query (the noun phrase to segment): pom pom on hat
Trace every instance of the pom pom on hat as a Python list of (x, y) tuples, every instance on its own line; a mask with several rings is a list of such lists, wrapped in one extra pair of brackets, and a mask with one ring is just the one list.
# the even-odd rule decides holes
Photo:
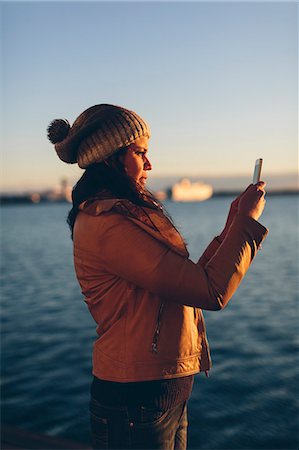
[(65, 119), (56, 119), (51, 122), (49, 126), (48, 125), (47, 134), (48, 138), (53, 145), (62, 141), (66, 138), (68, 134), (70, 129), (70, 125), (68, 121)]

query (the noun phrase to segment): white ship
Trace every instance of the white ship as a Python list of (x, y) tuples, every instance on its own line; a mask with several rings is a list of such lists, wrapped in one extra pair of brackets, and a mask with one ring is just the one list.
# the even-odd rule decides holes
[(189, 179), (185, 178), (173, 185), (172, 190), (172, 200), (175, 201), (187, 202), (192, 201), (203, 201), (209, 199), (213, 193), (213, 189), (211, 185), (200, 182), (191, 182)]

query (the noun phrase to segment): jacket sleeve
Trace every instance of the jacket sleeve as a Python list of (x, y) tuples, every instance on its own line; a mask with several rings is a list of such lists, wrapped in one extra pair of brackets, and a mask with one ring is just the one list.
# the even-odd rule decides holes
[(219, 241), (216, 236), (210, 243), (203, 253), (199, 259), (197, 264), (200, 264), (203, 268), (206, 264), (212, 257), (218, 249), (220, 245), (220, 241)]
[(238, 287), (267, 232), (265, 228), (255, 220), (245, 216), (237, 215), (225, 238), (214, 255), (203, 267), (200, 263), (196, 264), (190, 260), (179, 255), (141, 229), (127, 218), (117, 214), (109, 214), (99, 232), (100, 236), (103, 262), (104, 266), (107, 271), (127, 280), (139, 287), (147, 290), (160, 296), (166, 300), (207, 310), (218, 310), (223, 308), (228, 302)]

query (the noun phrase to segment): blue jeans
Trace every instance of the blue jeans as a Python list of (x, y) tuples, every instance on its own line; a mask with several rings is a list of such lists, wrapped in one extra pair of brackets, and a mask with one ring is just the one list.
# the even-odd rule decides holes
[(183, 402), (172, 408), (167, 410), (163, 410), (141, 406), (126, 407), (128, 406), (112, 407), (101, 405), (98, 401), (91, 397), (90, 404), (90, 414), (92, 445), (94, 449), (149, 449), (154, 450), (158, 449), (163, 450), (186, 450), (187, 446), (187, 401)]

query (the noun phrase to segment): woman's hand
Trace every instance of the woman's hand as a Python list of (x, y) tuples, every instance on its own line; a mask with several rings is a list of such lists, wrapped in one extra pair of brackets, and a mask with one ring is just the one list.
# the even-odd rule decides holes
[[(265, 182), (260, 182), (255, 185), (249, 185), (244, 192), (241, 193), (231, 204), (229, 212), (224, 229), (221, 233), (218, 238), (222, 241), (225, 237), (235, 217), (238, 212), (254, 218), (257, 221), (256, 217), (260, 217), (261, 214), (264, 208), (265, 201), (263, 197), (263, 206), (261, 210), (259, 215), (254, 213), (252, 215), (252, 203), (250, 208), (251, 214), (247, 208), (249, 200), (247, 197), (248, 191), (252, 192), (253, 188), (255, 193), (257, 189), (261, 191), (264, 196), (265, 190), (264, 192)], [(240, 201), (245, 197), (245, 203)], [(240, 202), (241, 204), (241, 211), (240, 208)], [(253, 196), (250, 194), (250, 198)], [(258, 206), (261, 208), (261, 205)], [(256, 195), (259, 196), (260, 194)]]
[(244, 195), (240, 198), (238, 208), (238, 213), (245, 215), (254, 219), (258, 220), (262, 213), (264, 209), (266, 201), (264, 197), (265, 195), (265, 189), (266, 182), (261, 181), (254, 185), (250, 185), (244, 193)]

